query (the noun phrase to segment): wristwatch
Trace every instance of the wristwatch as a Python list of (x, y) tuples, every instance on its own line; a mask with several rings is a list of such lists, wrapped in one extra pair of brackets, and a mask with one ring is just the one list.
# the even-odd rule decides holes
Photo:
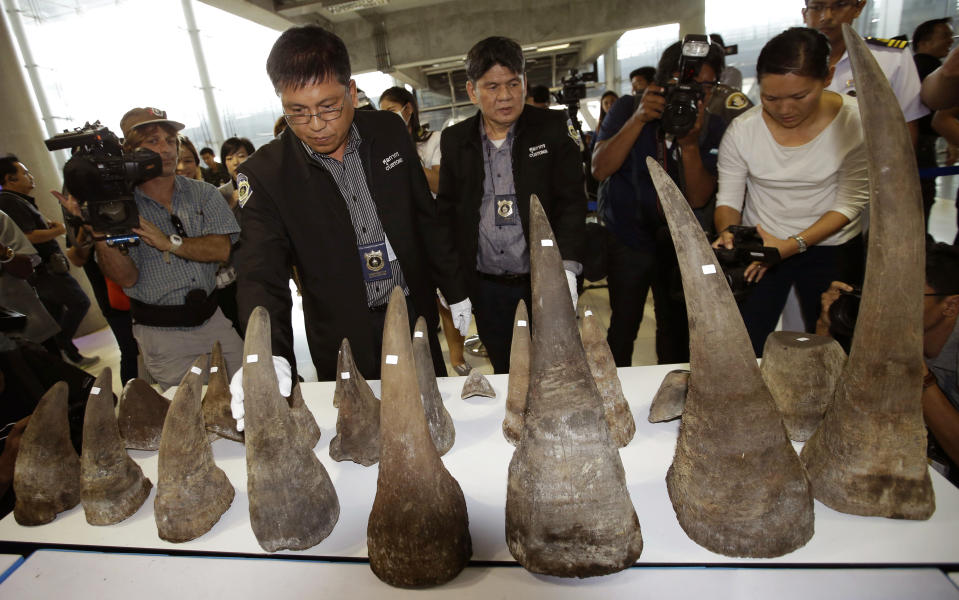
[(171, 243), (171, 247), (168, 252), (174, 252), (182, 245), (183, 241), (181, 236), (176, 234), (169, 235), (169, 240)]
[(794, 235), (788, 236), (797, 242), (798, 246), (798, 252), (802, 253), (806, 251), (808, 247), (807, 243), (802, 236), (797, 234), (798, 235)]

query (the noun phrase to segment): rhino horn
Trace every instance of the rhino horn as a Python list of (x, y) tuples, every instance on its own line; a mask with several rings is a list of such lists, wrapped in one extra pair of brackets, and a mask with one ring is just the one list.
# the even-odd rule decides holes
[(118, 410), (118, 427), (128, 449), (158, 451), (164, 421), (171, 401), (155, 390), (152, 386), (142, 379), (134, 378), (126, 383), (121, 393)]
[(681, 417), (685, 403), (687, 394), (690, 374), (688, 370), (672, 370), (666, 374), (651, 403), (648, 419), (650, 423), (664, 422)]
[(455, 429), (451, 418), (443, 402), (438, 386), (433, 365), (426, 322), (423, 317), (419, 317), (415, 325), (412, 343), (418, 381), (422, 396), (423, 406), (431, 436), (438, 452), (442, 456), (453, 446), (455, 439)]
[(774, 331), (767, 337), (764, 347), (760, 369), (769, 390), (781, 414), (790, 439), (797, 441), (806, 441), (818, 427), (825, 411), (833, 397), (837, 380), (846, 361), (846, 355), (841, 346), (832, 337), (800, 332)]
[(298, 433), (288, 402), (280, 393), (272, 359), (270, 317), (265, 308), (256, 306), (249, 318), (244, 346), (243, 380), (245, 421), (245, 441), (250, 519), (253, 531), (260, 545), (269, 553), (284, 549), (303, 550), (316, 545), (330, 534), (338, 519), (340, 509), (335, 489), (326, 470)]
[(475, 369), (470, 372), (464, 384), (461, 393), (461, 399), (466, 399), (474, 396), (494, 398), (497, 397), (495, 391), (486, 377)]
[(516, 446), (519, 442), (523, 428), (523, 421), (526, 408), (530, 374), (530, 331), (527, 307), (524, 299), (520, 299), (515, 312), (513, 332), (511, 345), (506, 412), (502, 426), (504, 435), (511, 444)]
[(206, 392), (202, 400), (203, 415), (207, 430), (225, 438), (242, 443), (244, 439), (244, 434), (236, 429), (236, 420), (232, 417), (231, 406), (232, 395), (229, 388), (228, 373), (222, 351), (221, 345), (218, 340), (214, 345), (212, 351), (209, 378)]
[(44, 394), (31, 416), (23, 433), (15, 462), (13, 484), (16, 501), (13, 514), (18, 524), (26, 526), (45, 524), (53, 520), (57, 514), (74, 507), (80, 502), (81, 489), (80, 460), (71, 442), (68, 418), (68, 385), (62, 381), (55, 384)]
[(523, 431), (509, 466), (506, 506), (506, 540), (511, 553), (528, 571), (563, 577), (584, 577), (608, 574), (627, 568), (637, 560), (643, 547), (639, 521), (630, 498), (618, 449), (607, 425), (602, 400), (591, 375), (578, 329), (559, 250), (544, 210), (535, 195), (530, 198), (530, 249), (533, 319), (537, 325), (532, 333), (530, 380)]
[(350, 460), (367, 467), (378, 462), (380, 453), (380, 402), (375, 396), (355, 364), (348, 339), (343, 338), (337, 361), (337, 377), (334, 395), (334, 406), (338, 408), (336, 428), (337, 434), (331, 441), (329, 450), (331, 458), (337, 461)]
[(160, 539), (176, 543), (197, 538), (210, 530), (232, 503), (235, 491), (225, 473), (215, 465), (212, 449), (207, 434), (201, 402), (202, 380), (207, 358), (200, 355), (180, 382), (166, 417), (159, 449), (157, 494), (154, 503), (154, 515)]
[(856, 80), (870, 173), (871, 220), (866, 271), (858, 322), (847, 362), (837, 384), (835, 395), (820, 426), (801, 450), (817, 499), (836, 510), (859, 515), (927, 520), (935, 510), (935, 500), (926, 461), (926, 432), (922, 412), (922, 325), (925, 255), (922, 201), (911, 139), (892, 88), (863, 41), (856, 32), (844, 24), (843, 34)]
[(137, 511), (147, 498), (152, 487), (150, 480), (144, 476), (140, 467), (127, 453), (121, 438), (113, 403), (111, 368), (105, 368), (96, 379), (88, 400), (84, 416), (81, 464), (81, 498), (87, 522), (93, 525), (110, 525), (123, 521)]
[(701, 227), (677, 185), (655, 160), (647, 157), (647, 165), (660, 198), (678, 256), (689, 319), (690, 345), (690, 380), (674, 457), (667, 474), (667, 489), (679, 522), (690, 538), (711, 551), (730, 556), (755, 557), (781, 556), (802, 546), (812, 537), (814, 526), (813, 498), (805, 470), (789, 441), (780, 416), (759, 371), (744, 324), (732, 294)]
[(454, 578), (466, 565), (472, 553), (465, 499), (458, 482), (448, 473), (431, 439), (420, 395), (410, 335), (405, 296), (397, 286), (392, 292), (385, 320), (383, 344), (380, 460), (376, 494), (368, 522), (367, 545), (371, 569), (382, 581), (398, 587), (422, 587), (442, 584)]
[(606, 331), (598, 319), (588, 307), (584, 305), (582, 324), (582, 340), (590, 370), (603, 401), (607, 424), (614, 440), (619, 447), (624, 447), (629, 444), (635, 433), (635, 423), (629, 406), (623, 394), (614, 359), (606, 338)]

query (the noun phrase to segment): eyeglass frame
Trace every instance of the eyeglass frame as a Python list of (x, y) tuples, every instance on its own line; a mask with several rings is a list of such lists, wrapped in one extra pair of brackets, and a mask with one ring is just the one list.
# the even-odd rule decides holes
[[(322, 110), (317, 113), (295, 114), (288, 114), (284, 113), (283, 116), (289, 126), (306, 125), (312, 123), (314, 117), (319, 119), (322, 122), (331, 122), (340, 118), (344, 110), (349, 97), (350, 89), (348, 87), (343, 101), (339, 107), (332, 107)], [(297, 122), (293, 119), (302, 119), (307, 118), (301, 122)], [(327, 115), (335, 115), (328, 118)]]
[(804, 10), (819, 14), (824, 13), (827, 9), (833, 13), (841, 13), (860, 6), (862, 0), (839, 0), (832, 4), (818, 3), (814, 3), (805, 7)]

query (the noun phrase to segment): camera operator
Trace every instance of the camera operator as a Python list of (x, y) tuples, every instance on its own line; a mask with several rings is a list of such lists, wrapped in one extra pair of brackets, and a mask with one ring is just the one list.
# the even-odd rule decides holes
[[(926, 250), (926, 278), (923, 303), (923, 377), (922, 406), (926, 424), (932, 434), (930, 456), (953, 483), (959, 484), (959, 469), (955, 468), (959, 460), (959, 249), (944, 243), (929, 243)], [(840, 338), (850, 326), (854, 325), (858, 310), (858, 298), (846, 295), (844, 299), (854, 298), (854, 302), (845, 302), (845, 308), (840, 311), (848, 314), (837, 315), (838, 299), (846, 292), (853, 292), (853, 287), (840, 281), (833, 281), (830, 287), (821, 297), (821, 313), (816, 333)], [(843, 322), (846, 327), (837, 327), (837, 319)]]
[[(239, 230), (235, 219), (215, 187), (206, 183), (175, 175), (179, 151), (177, 133), (185, 125), (168, 119), (165, 112), (152, 108), (133, 108), (121, 120), (125, 153), (141, 148), (155, 151), (162, 158), (162, 174), (138, 185), (133, 192), (141, 224), (132, 230), (140, 237), (140, 244), (128, 247), (128, 254), (109, 244), (95, 231), (97, 261), (104, 275), (119, 284), (130, 298), (134, 333), (146, 366), (155, 381), (165, 388), (178, 384), (197, 356), (210, 353), (215, 341), (220, 341), (230, 374), (240, 367), (242, 341), (217, 305), (215, 294), (217, 265), (226, 260)], [(81, 216), (75, 199), (60, 198), (71, 214)]]
[(576, 276), (582, 272), (581, 259), (585, 229), (586, 202), (579, 136), (571, 121), (560, 112), (524, 105), (525, 61), (520, 45), (504, 37), (489, 37), (473, 45), (466, 57), (467, 89), (470, 99), (479, 109), (474, 116), (444, 130), (441, 142), (441, 169), (438, 197), (441, 234), (455, 244), (456, 252), (450, 259), (458, 276), (446, 297), (450, 302), (454, 322), (465, 336), (471, 317), (475, 312), (479, 336), (485, 345), (495, 373), (508, 373), (514, 314), (520, 298), (530, 306), (531, 289), (528, 238), (530, 194), (537, 195), (549, 219), (562, 255), (574, 307), (578, 298)]
[(37, 251), (41, 259), (30, 281), (47, 310), (59, 322), (60, 332), (55, 336), (56, 345), (69, 362), (82, 368), (95, 364), (100, 358), (82, 356), (73, 341), (75, 335), (90, 306), (90, 300), (77, 282), (69, 272), (69, 264), (56, 239), (67, 231), (62, 223), (47, 220), (38, 210), (35, 200), (29, 194), (35, 187), (35, 180), (27, 168), (13, 155), (0, 159), (0, 177), (3, 189), (0, 193), (0, 209), (11, 217)]
[(617, 366), (631, 366), (634, 341), (641, 322), (648, 290), (652, 287), (656, 314), (656, 346), (658, 361), (662, 364), (688, 361), (688, 328), (684, 302), (670, 295), (670, 287), (678, 278), (675, 251), (658, 204), (658, 198), (645, 162), (648, 156), (656, 159), (677, 183), (694, 209), (707, 206), (716, 189), (716, 152), (728, 123), (704, 110), (724, 64), (723, 49), (699, 35), (697, 49), (705, 55), (691, 64), (696, 74), (683, 80), (687, 86), (702, 92), (695, 106), (695, 122), (682, 134), (667, 134), (662, 120), (668, 105), (664, 83), (675, 89), (683, 67), (683, 42), (674, 43), (662, 53), (657, 72), (658, 82), (648, 86), (642, 96), (624, 96), (613, 105), (599, 130), (593, 155), (592, 172), (597, 181), (610, 178), (601, 197), (599, 212), (610, 234), (608, 276), (611, 316), (607, 339)]
[(756, 261), (746, 269), (746, 281), (758, 282), (740, 309), (756, 355), (760, 356), (767, 336), (775, 328), (790, 289), (795, 285), (807, 331), (813, 331), (819, 307), (819, 296), (832, 280), (843, 277), (859, 282), (862, 256), (861, 213), (869, 198), (867, 161), (858, 106), (854, 98), (827, 90), (834, 70), (829, 65), (829, 43), (824, 35), (812, 29), (796, 27), (779, 34), (766, 44), (758, 57), (757, 70), (761, 102), (731, 124), (719, 152), (720, 185), (715, 216), (716, 230), (721, 233), (714, 246), (733, 247), (729, 225), (756, 226), (765, 246), (777, 248), (782, 261), (772, 267)]

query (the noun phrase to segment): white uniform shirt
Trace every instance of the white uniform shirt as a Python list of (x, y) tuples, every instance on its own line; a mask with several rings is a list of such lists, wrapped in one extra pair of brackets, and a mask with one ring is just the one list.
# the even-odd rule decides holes
[[(756, 106), (739, 116), (731, 123), (722, 140), (718, 158), (719, 185), (717, 195), (717, 206), (728, 206), (740, 212), (743, 224), (750, 226), (761, 224), (766, 231), (781, 239), (800, 233), (812, 225), (826, 212), (835, 211), (850, 219), (850, 223), (820, 243), (825, 246), (842, 244), (861, 232), (860, 215), (869, 198), (867, 161), (861, 122), (856, 99), (842, 95), (843, 105), (831, 123), (812, 140), (800, 146), (786, 147), (776, 142), (762, 117), (762, 106)], [(743, 198), (748, 189), (748, 198)]]
[(434, 131), (427, 140), (416, 143), (417, 152), (422, 164), (426, 168), (432, 168), (440, 165), (441, 159), (440, 143), (441, 135), (441, 131)]
[[(871, 44), (866, 44), (890, 83), (902, 109), (906, 122), (911, 122), (929, 114), (929, 110), (921, 101), (919, 96), (921, 85), (912, 52), (907, 49), (899, 49)], [(855, 84), (848, 52), (844, 52), (837, 64), (833, 79), (827, 89), (846, 95), (855, 90)]]

